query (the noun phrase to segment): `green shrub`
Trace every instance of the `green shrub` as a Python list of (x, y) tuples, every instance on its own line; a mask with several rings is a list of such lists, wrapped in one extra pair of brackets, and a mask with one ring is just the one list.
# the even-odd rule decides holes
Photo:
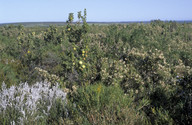
[[(147, 120), (146, 124), (189, 124), (191, 121), (191, 112), (190, 108), (191, 102), (191, 86), (192, 52), (191, 48), (192, 44), (192, 24), (188, 23), (164, 22), (159, 20), (155, 20), (147, 24), (140, 23), (126, 24), (98, 25), (96, 24), (90, 25), (86, 22), (87, 16), (85, 9), (84, 14), (78, 13), (78, 21), (74, 23), (73, 13), (69, 14), (67, 25), (63, 26), (35, 27), (26, 27), (21, 25), (17, 26), (11, 25), (0, 27), (0, 86), (3, 81), (9, 86), (17, 85), (21, 82), (27, 82), (32, 84), (38, 81), (47, 80), (53, 83), (58, 82), (61, 86), (71, 94), (70, 101), (75, 102), (79, 107), (72, 106), (68, 109), (70, 113), (68, 117), (62, 116), (57, 110), (57, 113), (49, 116), (49, 121), (56, 124), (63, 123), (67, 124), (80, 122), (85, 124), (116, 124), (117, 121), (120, 124), (128, 119), (125, 119), (133, 116), (133, 121), (143, 116), (147, 115)], [(94, 85), (97, 83), (103, 83), (101, 93), (109, 97), (104, 97), (98, 94), (95, 90), (99, 85)], [(121, 101), (120, 97), (133, 103), (129, 105), (125, 102), (117, 106), (116, 102)], [(133, 114), (129, 114), (125, 117), (126, 113), (122, 111), (133, 112)], [(42, 124), (46, 124), (46, 120), (39, 119)], [(136, 115), (139, 112), (134, 109), (138, 109), (144, 105), (139, 111), (142, 114)], [(62, 106), (58, 102), (58, 110), (62, 109)], [(129, 99), (123, 94), (132, 95)], [(111, 104), (115, 102), (113, 111)], [(105, 100), (97, 100), (98, 97)], [(109, 92), (111, 95), (107, 94), (105, 91)], [(110, 96), (114, 94), (114, 99)], [(130, 106), (126, 108), (125, 104)], [(156, 113), (152, 112), (152, 108)], [(121, 113), (117, 112), (121, 109)], [(109, 119), (113, 119), (111, 123)]]
[(90, 85), (86, 87), (82, 87), (77, 90), (70, 99), (71, 100), (69, 113), (73, 120), (76, 124), (140, 124), (144, 121), (144, 117), (141, 116), (141, 112), (137, 111), (137, 107), (135, 107), (133, 103), (133, 99), (131, 95), (125, 95), (123, 91), (119, 87), (111, 86), (107, 87), (101, 84), (97, 84), (95, 85)]

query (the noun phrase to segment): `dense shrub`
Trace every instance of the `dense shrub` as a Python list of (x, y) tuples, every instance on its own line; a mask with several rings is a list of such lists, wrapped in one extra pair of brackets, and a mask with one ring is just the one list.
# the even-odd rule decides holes
[[(0, 117), (1, 115), (0, 122), (2, 124), (15, 124), (13, 123), (20, 124), (24, 124), (31, 123), (31, 125), (34, 121), (35, 123), (42, 122), (41, 120), (45, 121), (43, 122), (48, 122), (48, 121), (53, 119), (55, 122), (56, 120), (55, 116), (62, 117), (64, 116), (62, 115), (66, 115), (66, 108), (65, 109), (66, 103), (66, 93), (61, 90), (58, 88), (58, 84), (50, 89), (51, 84), (47, 82), (41, 83), (43, 82), (39, 82), (35, 84), (31, 86), (30, 87), (27, 83), (23, 84), (20, 84), (20, 86), (12, 86), (9, 88), (6, 87), (5, 83), (3, 83), (1, 88), (0, 95), (0, 101), (1, 99), (0, 108)], [(62, 110), (65, 114), (61, 115), (59, 113), (61, 112), (54, 112), (51, 110)], [(62, 108), (58, 107), (60, 103), (62, 104)]]
[[(141, 124), (190, 124), (192, 121), (191, 114), (191, 94), (192, 56), (192, 52), (191, 48), (192, 44), (192, 23), (163, 22), (157, 19), (146, 24), (141, 23), (101, 25), (94, 24), (90, 25), (86, 22), (86, 9), (84, 13), (78, 12), (78, 20), (75, 24), (72, 12), (70, 15), (65, 26), (34, 27), (29, 27), (9, 25), (0, 27), (0, 85), (5, 82), (8, 90), (13, 85), (17, 88), (22, 83), (27, 82), (32, 86), (39, 81), (46, 81), (50, 82), (50, 88), (54, 88), (56, 82), (61, 90), (68, 93), (67, 107), (60, 99), (54, 101), (49, 115), (44, 115), (47, 113), (39, 112), (35, 115), (46, 116), (45, 120), (41, 118), (35, 121), (36, 116), (33, 116), (28, 119), (30, 124), (45, 124), (49, 123), (56, 124), (138, 124), (142, 122)], [(18, 123), (23, 114), (14, 108), (9, 108), (0, 113), (0, 123), (9, 123), (14, 121)], [(43, 111), (46, 106), (38, 105)], [(1, 106), (3, 101), (0, 101)], [(68, 114), (65, 114), (67, 110)]]
[(74, 118), (73, 121), (77, 124), (139, 124), (144, 123), (145, 117), (142, 117), (141, 112), (135, 112), (141, 107), (145, 106), (147, 105), (140, 105), (140, 107), (137, 107), (133, 104), (133, 97), (129, 95), (125, 95), (123, 91), (119, 87), (111, 86), (107, 87), (101, 84), (95, 84), (97, 85), (92, 85), (84, 87), (79, 88), (73, 95), (70, 99), (71, 101), (72, 99), (71, 107), (69, 107), (73, 110), (69, 110), (69, 114)]

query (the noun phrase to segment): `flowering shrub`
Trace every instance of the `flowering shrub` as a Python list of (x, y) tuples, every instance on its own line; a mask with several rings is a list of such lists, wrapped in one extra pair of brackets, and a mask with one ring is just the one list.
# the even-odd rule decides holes
[(52, 43), (56, 45), (61, 43), (63, 41), (62, 34), (60, 34), (58, 33), (58, 29), (56, 27), (52, 26), (50, 26), (44, 34), (44, 39), (47, 43), (48, 42)]
[[(87, 15), (85, 8), (83, 15), (80, 10), (77, 15), (78, 20), (74, 23), (74, 14), (70, 12), (66, 25), (62, 26), (36, 27), (26, 27), (21, 25), (17, 26), (12, 25), (0, 27), (0, 86), (5, 81), (7, 88), (2, 88), (9, 92), (9, 87), (17, 93), (13, 99), (11, 105), (21, 105), (16, 99), (20, 99), (22, 94), (17, 90), (20, 82), (24, 83), (26, 81), (30, 86), (34, 88), (34, 84), (38, 81), (47, 81), (51, 83), (48, 85), (49, 91), (53, 87), (58, 86), (67, 93), (67, 107), (62, 99), (56, 99), (52, 103), (45, 98), (44, 103), (41, 98), (37, 102), (35, 113), (32, 114), (30, 110), (24, 106), (22, 110), (10, 107), (7, 103), (8, 109), (1, 108), (0, 124), (10, 123), (11, 121), (20, 122), (19, 118), (23, 118), (23, 111), (28, 119), (24, 121), (24, 125), (27, 120), (32, 124), (76, 124), (85, 123), (98, 124), (117, 123), (122, 124), (129, 118), (134, 119), (138, 119), (138, 113), (144, 113), (142, 116), (146, 118), (148, 124), (188, 124), (192, 122), (191, 113), (191, 100), (192, 48), (192, 23), (163, 22), (159, 20), (152, 21), (146, 24), (141, 23), (104, 25), (90, 24), (86, 23)], [(130, 101), (132, 109), (126, 107), (127, 103), (122, 104), (115, 102), (122, 101), (119, 96), (124, 99), (127, 97), (133, 97)], [(25, 105), (26, 99), (32, 92), (27, 92), (23, 99)], [(116, 112), (111, 104), (115, 104), (114, 108), (122, 113)], [(48, 113), (48, 106), (52, 104), (51, 108)], [(47, 96), (44, 94), (39, 94), (39, 96)], [(66, 110), (71, 113), (66, 115)], [(28, 85), (20, 85), (21, 88)], [(37, 119), (32, 123), (32, 119)], [(125, 117), (129, 115), (130, 113), (131, 117)], [(101, 98), (105, 100), (97, 100)], [(102, 117), (98, 116), (102, 114)]]

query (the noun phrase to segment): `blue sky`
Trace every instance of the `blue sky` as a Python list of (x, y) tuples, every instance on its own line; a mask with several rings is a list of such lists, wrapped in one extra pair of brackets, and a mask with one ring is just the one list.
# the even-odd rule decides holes
[(148, 21), (156, 19), (165, 20), (192, 20), (192, 0), (0, 0), (0, 23), (21, 22), (28, 22), (51, 21), (66, 21), (69, 13), (72, 12), (76, 16), (77, 11), (83, 11), (85, 7), (87, 10), (87, 21), (144, 21)]

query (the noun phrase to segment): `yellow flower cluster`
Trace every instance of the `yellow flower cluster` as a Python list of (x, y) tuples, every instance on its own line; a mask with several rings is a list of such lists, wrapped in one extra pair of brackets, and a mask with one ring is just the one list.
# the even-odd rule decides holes
[(83, 61), (84, 60), (86, 60), (87, 55), (88, 51), (82, 50)]
[(80, 64), (82, 68), (85, 68), (85, 64), (84, 66), (82, 61), (79, 61), (79, 65)]

